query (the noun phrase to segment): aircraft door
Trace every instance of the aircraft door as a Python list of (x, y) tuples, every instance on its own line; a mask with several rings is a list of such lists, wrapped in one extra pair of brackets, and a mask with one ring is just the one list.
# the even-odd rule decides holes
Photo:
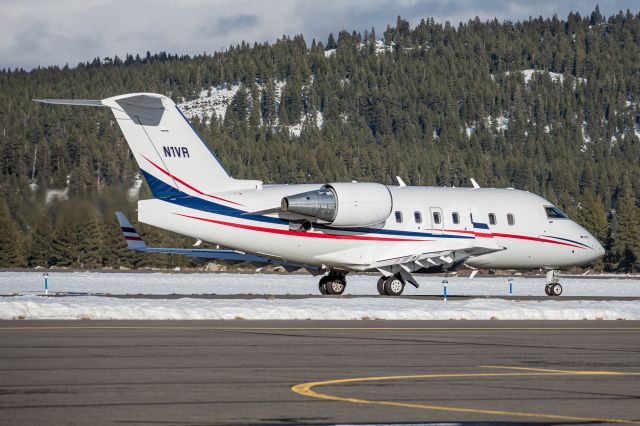
[(430, 207), (431, 227), (433, 234), (442, 234), (444, 229), (444, 217), (441, 208), (437, 207)]

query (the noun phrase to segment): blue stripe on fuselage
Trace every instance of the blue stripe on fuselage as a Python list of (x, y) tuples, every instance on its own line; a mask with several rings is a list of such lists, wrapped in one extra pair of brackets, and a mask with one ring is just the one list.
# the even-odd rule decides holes
[(546, 235), (547, 238), (554, 238), (556, 239), (565, 241), (583, 246), (586, 248), (591, 249), (593, 248), (583, 243), (573, 240), (565, 238), (558, 237), (556, 236)]
[[(159, 179), (144, 171), (142, 173), (150, 187), (154, 197), (170, 203), (197, 210), (235, 218), (282, 225), (288, 225), (289, 221), (278, 218), (253, 214), (249, 214), (245, 211), (188, 195), (167, 184)], [(433, 234), (431, 233), (369, 228), (364, 227), (346, 228), (331, 227), (319, 224), (314, 224), (315, 229), (324, 229), (333, 231), (348, 232), (359, 234), (374, 234), (404, 236), (423, 237), (449, 238), (458, 239), (474, 239), (473, 236)]]
[(484, 229), (489, 230), (489, 226), (487, 224), (481, 223), (472, 222), (473, 227), (476, 229)]

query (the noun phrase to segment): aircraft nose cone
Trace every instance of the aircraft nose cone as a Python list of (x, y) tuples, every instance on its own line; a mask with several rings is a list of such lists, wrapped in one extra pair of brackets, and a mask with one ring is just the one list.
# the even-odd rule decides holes
[(594, 250), (595, 252), (595, 259), (597, 259), (603, 257), (605, 253), (605, 249), (604, 248), (598, 240), (594, 238), (595, 242)]
[(588, 262), (591, 262), (599, 259), (604, 256), (605, 252), (605, 250), (601, 243), (594, 237), (592, 235), (591, 238), (593, 242), (592, 246), (593, 250), (588, 254), (589, 259)]

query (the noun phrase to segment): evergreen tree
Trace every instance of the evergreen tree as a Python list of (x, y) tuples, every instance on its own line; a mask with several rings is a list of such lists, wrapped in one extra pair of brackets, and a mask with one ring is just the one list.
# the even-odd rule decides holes
[(94, 209), (87, 207), (82, 214), (82, 219), (77, 222), (77, 255), (76, 266), (83, 269), (88, 268), (100, 268), (102, 265), (102, 255), (101, 251), (102, 243), (102, 231), (101, 222)]
[(105, 267), (113, 268), (117, 269), (121, 267), (128, 268), (132, 268), (133, 264), (132, 260), (135, 252), (128, 249), (120, 226), (115, 217), (114, 213), (110, 212), (106, 217), (103, 226), (102, 254), (103, 263)]
[(3, 267), (24, 267), (26, 262), (25, 262), (22, 244), (22, 240), (17, 228), (16, 223), (11, 219), (8, 208), (5, 202), (0, 199), (0, 264)]
[(54, 231), (51, 246), (51, 255), (50, 260), (52, 265), (59, 267), (70, 267), (78, 258), (78, 241), (76, 229), (75, 219), (67, 209), (62, 211), (57, 221)]
[(614, 219), (612, 233), (611, 254), (617, 262), (616, 269), (625, 272), (630, 272), (640, 268), (640, 210), (636, 204), (636, 200), (631, 191), (629, 181), (625, 179), (622, 191), (622, 195), (618, 202)]
[(28, 248), (28, 265), (32, 267), (40, 266), (45, 268), (50, 266), (50, 260), (53, 232), (49, 210), (44, 212), (45, 213), (40, 214), (31, 233)]

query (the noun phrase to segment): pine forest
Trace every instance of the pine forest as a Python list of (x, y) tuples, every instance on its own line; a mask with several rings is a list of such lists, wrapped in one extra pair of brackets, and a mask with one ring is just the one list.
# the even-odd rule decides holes
[[(470, 20), (457, 26), (425, 19), (413, 26), (399, 16), (394, 26), (357, 31), (337, 31), (325, 40), (306, 40), (303, 35), (282, 38), (271, 44), (240, 44), (212, 54), (181, 56), (163, 52), (101, 58), (71, 66), (0, 70), (0, 268), (151, 268), (196, 267), (199, 262), (175, 255), (139, 255), (127, 250), (113, 212), (119, 209), (135, 220), (136, 200), (151, 197), (111, 112), (105, 109), (41, 105), (31, 100), (41, 98), (99, 99), (129, 92), (157, 92), (171, 97), (191, 120), (193, 125), (234, 177), (282, 183), (369, 181), (396, 184), (395, 175), (412, 185), (470, 186), (471, 176), (483, 187), (512, 187), (537, 193), (555, 203), (606, 245), (607, 257), (588, 268), (616, 272), (640, 271), (640, 13), (628, 11), (604, 18), (597, 8), (590, 14), (531, 18), (522, 22)], [(149, 245), (190, 246), (194, 240), (135, 223)]]

